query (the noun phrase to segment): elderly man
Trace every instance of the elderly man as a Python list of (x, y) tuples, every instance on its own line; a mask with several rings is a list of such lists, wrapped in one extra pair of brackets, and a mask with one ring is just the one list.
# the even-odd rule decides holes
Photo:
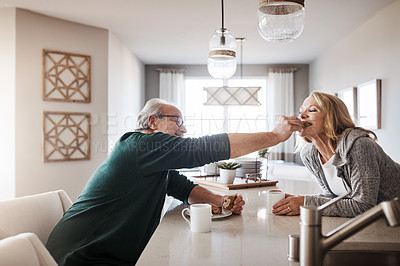
[[(294, 130), (301, 130), (300, 121), (295, 117), (283, 117), (272, 132), (221, 134), (196, 138), (182, 138), (186, 131), (180, 110), (158, 99), (152, 99), (146, 103), (137, 120), (138, 130), (124, 134), (119, 140), (111, 154), (93, 174), (78, 199), (55, 227), (48, 240), (47, 247), (59, 265), (131, 265), (135, 264), (159, 223), (166, 193), (186, 203), (211, 203), (221, 207), (224, 196), (215, 194), (204, 188), (194, 184), (174, 169), (197, 167), (215, 161), (238, 157), (279, 143), (288, 139)], [(236, 214), (241, 214), (244, 202), (239, 194), (231, 211)]]

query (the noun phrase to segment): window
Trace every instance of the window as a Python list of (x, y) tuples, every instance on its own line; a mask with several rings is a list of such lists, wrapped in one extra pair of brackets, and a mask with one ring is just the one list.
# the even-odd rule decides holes
[(208, 79), (196, 79), (186, 78), (185, 83), (186, 96), (185, 103), (185, 120), (187, 131), (186, 137), (198, 137), (198, 136), (215, 134), (227, 132), (231, 133), (235, 133), (267, 131), (268, 127), (267, 125), (266, 86), (266, 79), (236, 79), (228, 80), (226, 86), (257, 86), (262, 88), (259, 92), (258, 99), (261, 105), (257, 106), (233, 106), (203, 105), (206, 99), (204, 87), (212, 87), (224, 85), (222, 80)]

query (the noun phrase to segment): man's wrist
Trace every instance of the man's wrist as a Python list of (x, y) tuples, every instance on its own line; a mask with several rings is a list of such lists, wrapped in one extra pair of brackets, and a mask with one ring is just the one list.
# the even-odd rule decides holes
[(269, 147), (274, 146), (282, 142), (281, 137), (275, 130), (270, 131), (272, 132), (267, 132), (270, 134), (267, 134), (267, 139), (268, 137), (267, 141), (269, 145), (268, 145)]
[(217, 205), (218, 207), (222, 207), (224, 202), (224, 196), (222, 195), (216, 195), (218, 196), (217, 201), (218, 204)]

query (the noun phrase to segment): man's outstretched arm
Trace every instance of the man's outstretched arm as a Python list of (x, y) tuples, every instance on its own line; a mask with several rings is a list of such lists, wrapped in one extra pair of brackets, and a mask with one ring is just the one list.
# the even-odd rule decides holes
[(301, 131), (302, 129), (301, 121), (295, 116), (289, 117), (282, 116), (274, 129), (270, 132), (248, 133), (228, 133), (228, 137), (230, 142), (230, 147), (231, 151), (230, 158), (235, 158), (269, 147), (274, 146), (288, 139), (294, 131)]

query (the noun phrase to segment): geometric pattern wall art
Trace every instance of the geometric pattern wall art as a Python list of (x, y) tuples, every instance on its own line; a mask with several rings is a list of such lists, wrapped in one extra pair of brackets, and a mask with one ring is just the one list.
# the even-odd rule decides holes
[(91, 100), (91, 57), (87, 55), (76, 54), (57, 51), (47, 50), (43, 49), (42, 59), (43, 63), (43, 92), (42, 94), (43, 100), (50, 101), (78, 102), (85, 103), (89, 103)]
[(82, 160), (90, 160), (90, 144), (91, 140), (90, 127), (90, 113), (65, 112), (43, 111), (43, 162)]
[(258, 100), (258, 93), (262, 87), (232, 87), (224, 86), (222, 87), (205, 87), (204, 89), (207, 94), (207, 98), (205, 103), (204, 101), (204, 105), (239, 105), (241, 106), (254, 105), (258, 106), (262, 104)]

